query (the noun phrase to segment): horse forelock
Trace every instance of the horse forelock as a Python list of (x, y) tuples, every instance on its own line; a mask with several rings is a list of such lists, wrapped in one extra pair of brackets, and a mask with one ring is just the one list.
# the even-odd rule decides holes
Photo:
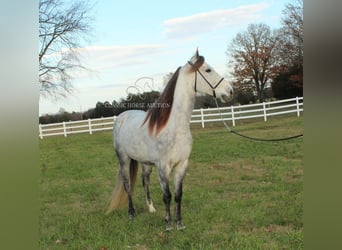
[(195, 72), (197, 70), (203, 65), (205, 60), (203, 56), (197, 56), (196, 59), (195, 63), (192, 64), (191, 67), (192, 65), (191, 69), (191, 72)]
[(142, 125), (144, 125), (148, 120), (148, 126), (149, 132), (151, 135), (156, 127), (156, 135), (164, 128), (168, 121), (171, 112), (174, 96), (175, 89), (179, 73), (181, 67), (179, 67), (172, 76), (168, 82), (159, 98), (156, 101), (150, 108), (148, 111), (144, 121)]

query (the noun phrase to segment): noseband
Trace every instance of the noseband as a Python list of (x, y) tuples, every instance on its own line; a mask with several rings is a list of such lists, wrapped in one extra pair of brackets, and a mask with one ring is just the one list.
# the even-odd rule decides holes
[[(216, 98), (216, 95), (215, 90), (220, 84), (224, 79), (223, 77), (217, 82), (215, 86), (212, 85), (198, 69), (195, 72), (195, 82), (194, 89), (196, 93), (197, 91), (197, 71), (200, 74), (205, 81), (211, 88), (213, 92), (213, 97)], [(192, 66), (194, 66), (189, 60), (188, 63)]]

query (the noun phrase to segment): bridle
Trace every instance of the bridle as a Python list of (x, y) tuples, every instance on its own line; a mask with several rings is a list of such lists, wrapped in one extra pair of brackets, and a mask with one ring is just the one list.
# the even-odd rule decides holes
[[(200, 74), (205, 81), (211, 88), (213, 92), (213, 97), (216, 98), (216, 95), (215, 90), (220, 84), (224, 79), (223, 77), (217, 82), (215, 86), (212, 85), (198, 69), (196, 69), (195, 74), (195, 80), (194, 89), (196, 93), (197, 91), (197, 71)], [(188, 63), (192, 66), (194, 66), (189, 60)]]

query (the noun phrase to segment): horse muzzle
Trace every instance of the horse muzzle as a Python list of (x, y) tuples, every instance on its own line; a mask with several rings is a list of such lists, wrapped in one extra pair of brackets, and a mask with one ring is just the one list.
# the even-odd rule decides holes
[(233, 98), (233, 90), (231, 89), (226, 93), (228, 94), (221, 94), (220, 97), (221, 101), (225, 103), (226, 103), (232, 100)]

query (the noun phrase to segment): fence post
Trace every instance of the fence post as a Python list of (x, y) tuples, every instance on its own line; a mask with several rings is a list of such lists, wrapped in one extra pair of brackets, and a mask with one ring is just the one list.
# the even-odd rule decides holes
[(235, 120), (234, 111), (234, 107), (232, 104), (231, 108), (232, 122), (232, 123), (235, 128)]
[(204, 125), (204, 119), (203, 108), (200, 108), (201, 118), (201, 120), (202, 128), (206, 127)]
[(40, 139), (43, 139), (43, 135), (42, 126), (43, 125), (39, 124), (39, 135)]
[(299, 103), (299, 99), (297, 95), (296, 100), (297, 113), (297, 117), (301, 116), (300, 115)]
[(64, 136), (67, 137), (66, 126), (65, 121), (63, 121), (63, 128)]
[(263, 102), (263, 107), (264, 119), (265, 123), (267, 121), (267, 117), (266, 108), (265, 102)]
[(89, 117), (88, 119), (89, 133), (92, 134), (91, 120)]

